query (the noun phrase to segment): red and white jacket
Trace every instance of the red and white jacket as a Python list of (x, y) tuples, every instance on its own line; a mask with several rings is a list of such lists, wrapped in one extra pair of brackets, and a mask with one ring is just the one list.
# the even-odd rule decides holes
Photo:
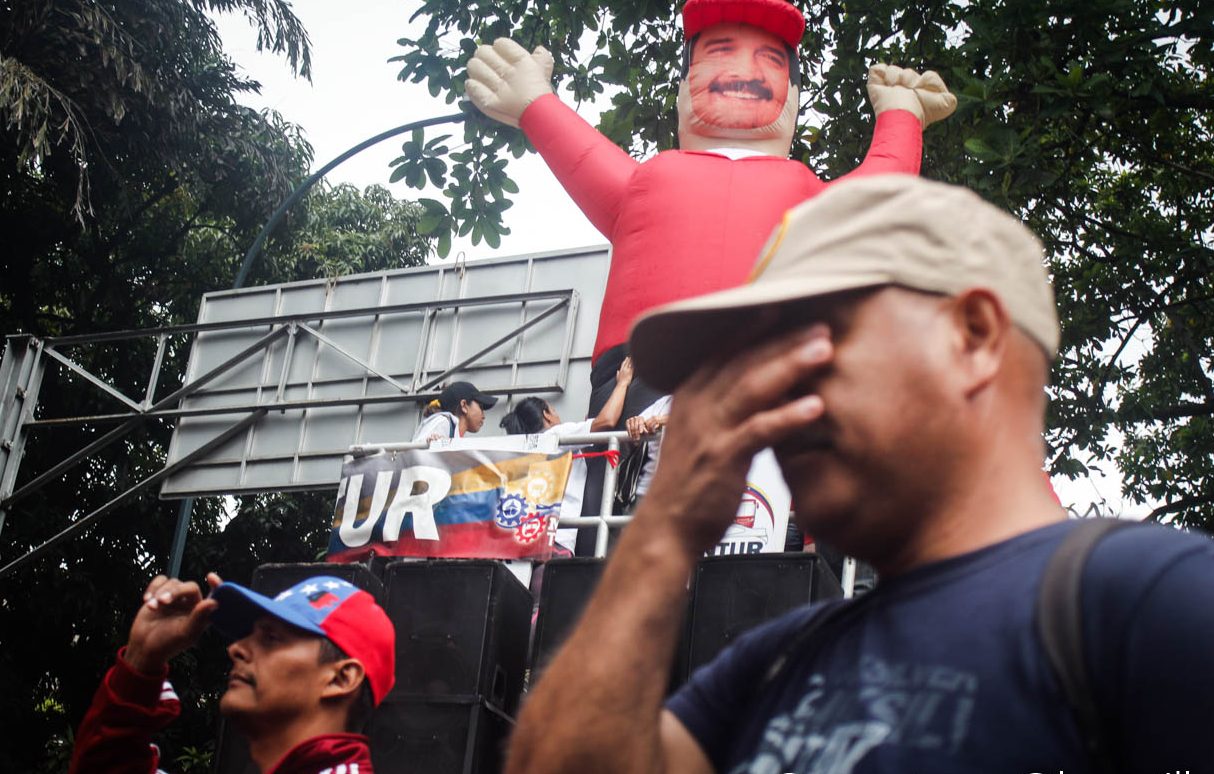
[[(156, 675), (146, 675), (135, 670), (124, 661), (120, 650), (117, 661), (106, 674), (77, 732), (69, 774), (153, 774), (159, 771), (159, 750), (152, 742), (152, 737), (180, 714), (180, 701), (167, 679), (167, 669)], [(267, 774), (373, 774), (367, 737), (357, 734), (329, 734), (306, 740), (290, 750)]]

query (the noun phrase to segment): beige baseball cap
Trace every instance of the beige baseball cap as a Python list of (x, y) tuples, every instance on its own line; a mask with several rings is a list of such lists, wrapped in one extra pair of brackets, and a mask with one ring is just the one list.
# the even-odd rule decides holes
[(1059, 323), (1040, 241), (1018, 220), (967, 189), (908, 175), (861, 177), (833, 185), (822, 194), (789, 210), (764, 246), (746, 285), (662, 306), (642, 315), (633, 326), (629, 347), (638, 375), (658, 390), (672, 391), (692, 372), (747, 327), (748, 318), (760, 307), (804, 301), (836, 292), (890, 285), (951, 296), (971, 288), (986, 288), (1000, 297), (1013, 321), (1053, 359), (1059, 346)]

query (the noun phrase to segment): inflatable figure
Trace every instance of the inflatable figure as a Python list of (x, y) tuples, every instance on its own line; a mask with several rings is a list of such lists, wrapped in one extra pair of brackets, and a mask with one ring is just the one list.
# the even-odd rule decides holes
[[(482, 112), (496, 120), (521, 128), (579, 207), (612, 244), (612, 257), (594, 351), (596, 373), (602, 359), (618, 364), (633, 319), (654, 306), (744, 283), (756, 255), (785, 210), (828, 186), (803, 164), (788, 158), (799, 102), (799, 67), (795, 53), (806, 24), (800, 12), (784, 0), (688, 0), (683, 10), (685, 54), (678, 99), (679, 147), (640, 163), (604, 137), (555, 96), (551, 86), (552, 56), (541, 47), (530, 53), (508, 38), (478, 49), (468, 65), (467, 95)], [(919, 173), (923, 127), (950, 114), (957, 103), (936, 74), (877, 64), (868, 74), (868, 94), (876, 115), (873, 139), (864, 162), (850, 174)]]

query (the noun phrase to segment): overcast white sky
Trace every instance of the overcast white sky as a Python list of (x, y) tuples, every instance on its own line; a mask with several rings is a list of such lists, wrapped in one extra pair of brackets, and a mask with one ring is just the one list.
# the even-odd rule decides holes
[[(418, 27), (410, 28), (408, 20), (419, 4), (412, 0), (361, 0), (339, 3), (328, 0), (295, 0), (292, 6), (310, 34), (313, 46), (313, 83), (292, 77), (284, 59), (256, 52), (254, 34), (242, 17), (222, 16), (216, 18), (227, 52), (246, 73), (262, 83), (262, 94), (246, 98), (247, 105), (272, 108), (303, 128), (314, 149), (317, 168), (368, 137), (408, 122), (455, 112), (454, 107), (430, 96), (423, 86), (397, 81), (398, 66), (386, 60), (402, 51), (395, 41), (401, 37), (417, 37)], [(533, 155), (510, 161), (509, 171), (521, 188), (504, 220), (512, 231), (498, 250), (456, 239), (451, 257), (463, 251), (467, 260), (604, 244), (605, 240), (574, 205), (540, 159)], [(398, 198), (439, 197), (434, 191), (422, 194), (400, 183), (388, 186), (389, 164), (398, 154), (403, 138), (387, 141), (356, 156), (329, 174), (330, 182), (347, 182), (363, 187), (376, 183), (389, 187)], [(1110, 512), (1141, 518), (1150, 508), (1122, 501), (1119, 478), (1110, 464), (1111, 476), (1098, 475), (1076, 482), (1056, 478), (1054, 484), (1064, 504), (1083, 512), (1090, 503), (1107, 502)], [(429, 129), (427, 137), (447, 132)], [(452, 131), (457, 139), (463, 131), (457, 126)]]
[[(313, 83), (292, 77), (284, 58), (256, 52), (254, 34), (242, 16), (216, 16), (227, 51), (244, 71), (263, 84), (262, 94), (244, 100), (253, 107), (275, 109), (291, 121), (304, 127), (314, 149), (317, 168), (367, 138), (409, 122), (458, 112), (456, 108), (430, 96), (424, 86), (396, 80), (400, 65), (386, 61), (404, 50), (395, 42), (402, 37), (415, 37), (420, 28), (411, 29), (407, 21), (419, 4), (410, 0), (361, 0), (339, 3), (328, 0), (294, 0), (294, 9), (310, 34), (313, 45)], [(456, 240), (452, 257), (462, 248), (469, 259), (605, 244), (606, 240), (592, 227), (537, 156), (510, 161), (509, 171), (521, 188), (505, 218), (512, 232), (495, 252), (482, 243), (474, 248), (468, 240)], [(442, 197), (436, 190), (423, 194), (400, 183), (388, 186), (389, 161), (399, 155), (404, 136), (386, 141), (355, 156), (329, 174), (330, 182), (347, 182), (363, 187), (374, 183), (386, 186), (399, 198)], [(451, 132), (456, 140), (462, 136), (462, 126), (428, 128), (427, 138)]]

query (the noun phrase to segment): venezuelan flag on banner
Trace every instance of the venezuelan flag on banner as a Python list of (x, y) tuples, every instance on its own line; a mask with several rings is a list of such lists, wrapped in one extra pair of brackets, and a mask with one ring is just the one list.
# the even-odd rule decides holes
[(414, 450), (347, 459), (339, 486), (328, 551), (328, 561), (360, 561), (371, 555), (466, 558), (547, 559), (551, 554), (556, 525), (571, 465), (571, 455), (517, 450), (460, 449)]

